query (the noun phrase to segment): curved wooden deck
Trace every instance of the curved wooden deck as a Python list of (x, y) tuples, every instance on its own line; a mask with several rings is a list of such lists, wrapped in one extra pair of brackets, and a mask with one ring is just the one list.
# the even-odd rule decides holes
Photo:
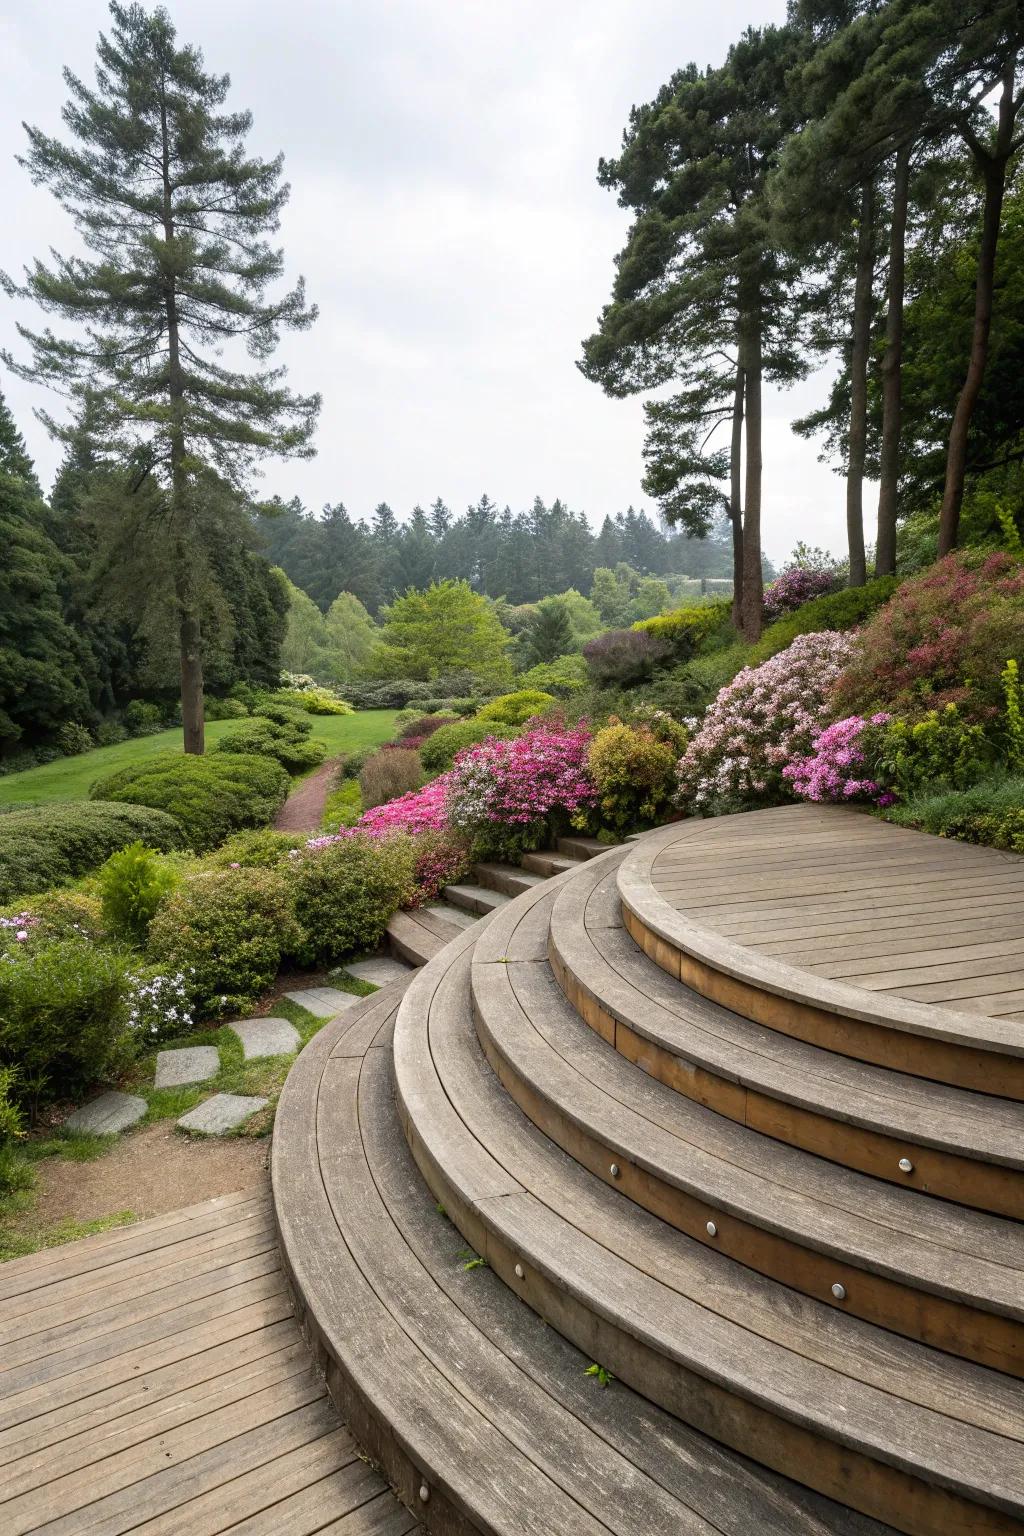
[(146, 1532), (148, 1536), (313, 1536), (404, 1536), (419, 1524), (364, 1459), (329, 1399), (296, 1324), (281, 1268), (267, 1196), (232, 1195), (0, 1266), (0, 1529), (6, 1535)]

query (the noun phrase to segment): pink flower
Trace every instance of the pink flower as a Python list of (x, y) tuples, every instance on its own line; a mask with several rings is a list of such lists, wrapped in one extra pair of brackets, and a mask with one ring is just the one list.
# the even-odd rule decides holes
[(28, 932), (24, 929), (20, 929), (15, 934), (15, 938), (17, 942), (25, 942), (28, 938)]

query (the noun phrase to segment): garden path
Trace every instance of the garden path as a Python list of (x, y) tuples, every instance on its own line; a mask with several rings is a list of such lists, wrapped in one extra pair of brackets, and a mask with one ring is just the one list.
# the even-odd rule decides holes
[(275, 830), (290, 832), (313, 832), (319, 829), (325, 805), (336, 775), (339, 759), (335, 757), (328, 759), (299, 783), (291, 793), (278, 814), (274, 824)]
[(258, 1191), (228, 1195), (139, 1224), (5, 1264), (0, 1272), (0, 1334), (13, 1340), (0, 1365), (0, 1522), (7, 1536), (40, 1531), (189, 1532), (189, 1536), (214, 1536), (229, 1529), (246, 1535), (403, 1536), (418, 1524), (364, 1459), (330, 1401), (294, 1319), (280, 1265), (265, 1180)]

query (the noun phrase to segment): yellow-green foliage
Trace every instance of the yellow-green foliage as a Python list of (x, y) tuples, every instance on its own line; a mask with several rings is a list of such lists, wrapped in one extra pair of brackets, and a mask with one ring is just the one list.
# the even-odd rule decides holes
[(534, 716), (544, 713), (555, 701), (553, 694), (537, 689), (525, 689), (496, 697), (478, 711), (475, 718), (480, 721), (515, 726), (521, 725)]
[(941, 709), (931, 709), (919, 720), (893, 719), (884, 729), (880, 738), (878, 765), (885, 784), (890, 785), (905, 799), (933, 788), (966, 789), (982, 777), (990, 754), (983, 725), (964, 719), (955, 703), (949, 702)]
[(292, 705), (312, 715), (322, 716), (335, 715), (347, 715), (356, 713), (352, 705), (328, 689), (320, 687), (312, 687), (300, 689), (279, 689), (273, 695), (274, 700), (281, 703)]
[(669, 743), (659, 740), (648, 727), (631, 727), (615, 721), (597, 733), (590, 746), (589, 765), (599, 796), (599, 815), (603, 827), (620, 832), (657, 820), (667, 809), (674, 784), (677, 752)]
[(723, 600), (702, 605), (684, 607), (637, 622), (632, 626), (634, 630), (645, 632), (669, 646), (676, 660), (685, 660), (699, 653), (714, 641), (724, 643), (731, 635), (731, 602)]
[(1024, 771), (1024, 698), (1018, 662), (1012, 658), (1007, 661), (1001, 676), (1003, 685), (1005, 704), (1007, 747), (1007, 759), (1012, 771)]

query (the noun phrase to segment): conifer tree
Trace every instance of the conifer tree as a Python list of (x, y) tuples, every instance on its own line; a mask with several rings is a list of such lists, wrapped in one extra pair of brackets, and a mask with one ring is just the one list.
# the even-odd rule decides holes
[[(89, 254), (35, 262), (20, 289), (7, 278), (4, 286), (72, 324), (66, 336), (19, 327), (33, 358), (17, 370), (81, 401), (90, 389), (103, 408), (115, 449), (134, 466), (121, 516), (131, 517), (133, 496), (144, 497), (144, 534), (162, 545), (152, 570), (165, 572), (171, 589), (167, 606), (177, 635), (186, 752), (203, 751), (203, 588), (216, 579), (203, 541), (203, 522), (226, 504), (225, 487), (240, 491), (254, 462), (265, 454), (309, 456), (319, 399), (289, 392), (280, 370), (266, 366), (283, 329), (303, 329), (316, 317), (305, 301), (302, 282), (275, 299), (267, 293), (283, 271), (283, 255), (265, 239), (277, 226), (290, 189), (281, 179), (282, 157), (264, 161), (245, 151), (251, 114), (224, 110), (230, 79), (206, 72), (198, 49), (179, 45), (168, 12), (111, 0), (111, 33), (100, 36), (94, 88), (67, 70), (66, 142), (28, 126), (29, 149), (21, 163), (72, 215)], [(246, 349), (254, 365), (233, 367), (219, 358), (223, 347), (231, 359)], [(69, 431), (45, 417), (58, 437)]]
[(569, 615), (564, 604), (556, 597), (544, 598), (535, 608), (525, 638), (525, 654), (528, 666), (550, 662), (573, 650), (573, 634)]

